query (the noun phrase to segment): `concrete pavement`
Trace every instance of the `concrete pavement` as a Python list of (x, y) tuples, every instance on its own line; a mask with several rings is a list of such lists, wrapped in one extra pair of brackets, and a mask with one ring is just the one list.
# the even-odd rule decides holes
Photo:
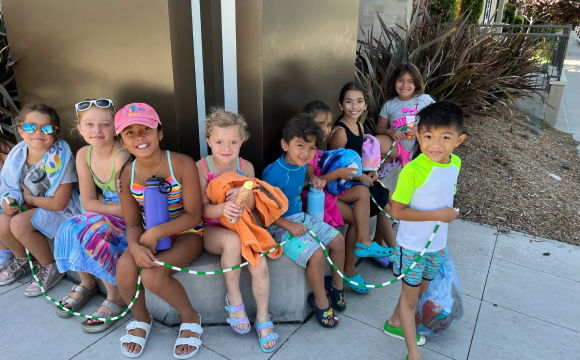
[[(558, 116), (557, 122), (555, 127), (561, 131), (572, 133), (575, 140), (580, 142), (580, 108), (578, 105), (580, 86), (580, 44), (579, 37), (573, 31), (568, 43), (567, 54), (564, 64), (564, 70), (567, 83), (565, 88), (561, 107)], [(580, 146), (577, 148), (580, 150)]]
[[(559, 242), (531, 237), (516, 233), (498, 235), (491, 227), (458, 220), (450, 224), (449, 243), (460, 281), (464, 307), (464, 317), (442, 336), (428, 339), (421, 349), (424, 359), (561, 359), (580, 359), (580, 248)], [(405, 359), (406, 349), (404, 342), (383, 335), (383, 323), (393, 311), (400, 293), (400, 282), (381, 289), (375, 289), (366, 294), (359, 294), (349, 289), (345, 292), (349, 308), (341, 314), (339, 327), (332, 329), (323, 329), (312, 318), (304, 324), (277, 324), (275, 330), (280, 336), (281, 347), (273, 354), (265, 354), (260, 350), (254, 329), (247, 335), (238, 335), (226, 326), (204, 327), (202, 347), (195, 359), (316, 359), (327, 358), (350, 359)], [(61, 319), (54, 314), (54, 305), (42, 297), (28, 298), (23, 295), (27, 281), (0, 289), (0, 355), (4, 359), (124, 359), (120, 352), (119, 338), (125, 333), (125, 324), (133, 319), (128, 315), (102, 334), (87, 334), (80, 331), (81, 318)], [(178, 329), (155, 323), (142, 359), (172, 359), (171, 353)], [(380, 268), (371, 260), (365, 259), (358, 267), (359, 272), (373, 284), (393, 279), (392, 270)], [(61, 297), (71, 286), (70, 282), (64, 281), (49, 293), (54, 297)], [(98, 297), (83, 310), (92, 313), (103, 299)]]

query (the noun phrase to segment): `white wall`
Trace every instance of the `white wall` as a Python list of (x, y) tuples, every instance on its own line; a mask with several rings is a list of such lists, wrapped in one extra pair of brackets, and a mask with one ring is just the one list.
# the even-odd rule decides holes
[(364, 39), (361, 29), (365, 32), (369, 31), (374, 25), (374, 33), (378, 35), (380, 32), (381, 26), (377, 16), (377, 11), (381, 16), (381, 17), (388, 27), (393, 27), (398, 24), (404, 27), (409, 23), (412, 10), (412, 0), (360, 0), (359, 11), (359, 24), (358, 39)]

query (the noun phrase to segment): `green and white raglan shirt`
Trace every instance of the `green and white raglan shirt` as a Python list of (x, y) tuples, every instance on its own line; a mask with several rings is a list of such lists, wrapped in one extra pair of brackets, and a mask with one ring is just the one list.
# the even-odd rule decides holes
[[(461, 165), (461, 161), (458, 156), (451, 154), (449, 164), (443, 164), (431, 161), (425, 154), (421, 154), (416, 158), (407, 164), (402, 170), (399, 176), (396, 188), (392, 196), (392, 200), (402, 203), (413, 209), (425, 211), (437, 210), (446, 207), (453, 207), (453, 199), (456, 192), (457, 180)], [(423, 250), (436, 225), (436, 221), (427, 221), (417, 222), (400, 220), (396, 241), (402, 247), (419, 252)], [(445, 248), (447, 240), (448, 226), (447, 222), (441, 224), (430, 245), (426, 252), (433, 252)]]

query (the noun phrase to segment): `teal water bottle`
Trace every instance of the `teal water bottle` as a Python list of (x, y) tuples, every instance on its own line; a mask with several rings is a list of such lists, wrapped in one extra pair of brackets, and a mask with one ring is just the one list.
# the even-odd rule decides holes
[(310, 188), (307, 197), (307, 208), (306, 212), (310, 215), (320, 220), (320, 221), (324, 221), (324, 211), (325, 195), (324, 191), (316, 188), (310, 183)]

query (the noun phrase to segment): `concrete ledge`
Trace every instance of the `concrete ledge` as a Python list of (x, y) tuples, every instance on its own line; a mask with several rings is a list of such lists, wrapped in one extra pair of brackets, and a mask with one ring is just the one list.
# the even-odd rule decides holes
[[(270, 290), (269, 311), (273, 322), (298, 322), (302, 323), (311, 312), (306, 300), (311, 289), (306, 277), (305, 269), (299, 266), (286, 256), (282, 255), (277, 259), (267, 259), (270, 277)], [(193, 306), (202, 316), (204, 324), (226, 324), (227, 312), (224, 308), (227, 290), (224, 275), (193, 275), (180, 272), (173, 275), (184, 287)], [(146, 292), (147, 307), (154, 319), (169, 326), (179, 325), (181, 321), (178, 312), (164, 301), (151, 292)], [(251, 287), (251, 275), (245, 266), (241, 270), (240, 287), (249, 319), (253, 321), (256, 315), (256, 306)], [(199, 258), (187, 267), (188, 270), (207, 271), (221, 270), (220, 257), (204, 251)], [(80, 277), (76, 271), (67, 271), (66, 275), (69, 280), (76, 283), (80, 283)], [(97, 279), (100, 290), (106, 297), (106, 289), (101, 280)], [(330, 267), (327, 262), (325, 274), (330, 274)], [(52, 294), (57, 299), (67, 294)], [(53, 241), (49, 240), (49, 243), (53, 249)]]

